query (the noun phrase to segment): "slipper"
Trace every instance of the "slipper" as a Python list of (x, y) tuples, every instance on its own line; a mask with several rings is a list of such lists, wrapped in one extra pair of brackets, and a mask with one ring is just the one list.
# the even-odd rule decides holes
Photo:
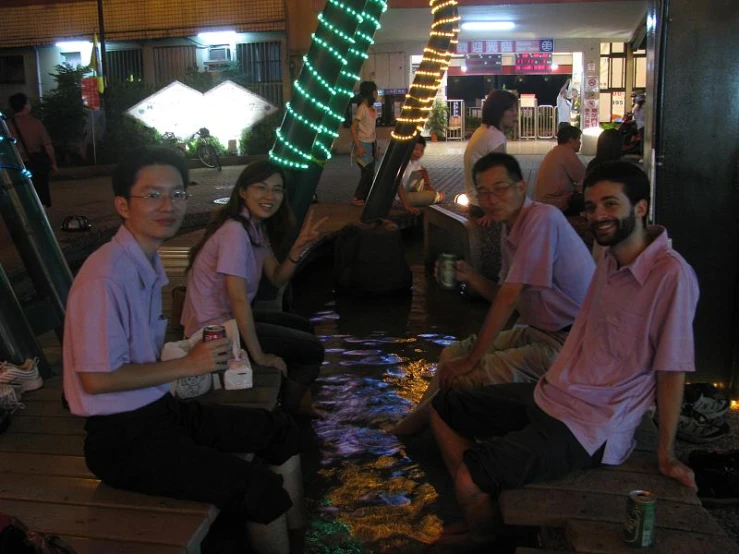
[(364, 206), (365, 202), (364, 200), (354, 197), (351, 200), (351, 204), (352, 204), (356, 206)]

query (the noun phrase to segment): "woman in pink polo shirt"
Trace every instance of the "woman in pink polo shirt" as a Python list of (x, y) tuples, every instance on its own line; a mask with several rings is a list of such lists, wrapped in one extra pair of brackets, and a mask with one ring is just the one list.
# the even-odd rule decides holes
[(299, 316), (279, 311), (261, 311), (251, 309), (263, 274), (277, 288), (287, 283), (292, 276), (302, 256), (319, 235), (318, 229), (325, 219), (313, 224), (310, 211), (299, 235), (282, 262), (276, 258), (273, 248), (279, 250), (287, 233), (296, 222), (285, 198), (285, 175), (279, 167), (266, 160), (249, 164), (240, 175), (227, 204), (216, 211), (201, 241), (192, 248), (187, 275), (187, 289), (181, 322), (185, 328), (185, 335), (189, 336), (206, 325), (222, 323), (233, 318), (237, 323), (242, 340), (252, 361), (259, 365), (280, 369), (287, 376), (283, 390), (283, 406), (290, 411), (314, 414), (309, 387), (317, 377), (324, 355), (324, 348), (315, 336), (310, 321)]

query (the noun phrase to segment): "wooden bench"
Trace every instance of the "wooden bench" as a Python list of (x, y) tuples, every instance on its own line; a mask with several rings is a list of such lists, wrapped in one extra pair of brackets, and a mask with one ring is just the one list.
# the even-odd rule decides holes
[[(206, 504), (146, 495), (112, 488), (101, 483), (86, 467), (83, 454), (84, 432), (84, 419), (74, 416), (62, 408), (59, 377), (48, 381), (42, 389), (24, 394), (23, 401), (25, 408), (16, 412), (8, 429), (0, 437), (0, 472), (2, 479), (0, 490), (0, 512), (16, 516), (33, 530), (62, 536), (81, 554), (196, 554), (200, 552), (200, 544), (218, 513), (216, 507)], [(255, 368), (254, 388), (242, 391), (214, 391), (201, 398), (209, 402), (270, 409), (275, 406), (281, 378), (278, 370)]]
[(563, 529), (569, 552), (610, 554), (633, 552), (634, 548), (624, 544), (622, 537), (627, 495), (630, 491), (642, 489), (651, 491), (657, 497), (655, 545), (649, 552), (672, 554), (739, 554), (739, 547), (702, 506), (696, 494), (676, 481), (661, 475), (657, 467), (656, 446), (656, 434), (644, 433), (644, 423), (637, 437), (639, 446), (625, 463), (616, 467), (603, 466), (597, 469), (577, 472), (559, 480), (535, 484), (519, 489), (506, 491), (501, 494), (500, 505), (504, 521), (508, 525)]

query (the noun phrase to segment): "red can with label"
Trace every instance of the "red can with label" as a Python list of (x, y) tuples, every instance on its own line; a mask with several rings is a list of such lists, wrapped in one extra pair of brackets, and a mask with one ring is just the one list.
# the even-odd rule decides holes
[(203, 330), (203, 341), (206, 342), (223, 338), (226, 338), (227, 335), (225, 327), (222, 325), (207, 325)]

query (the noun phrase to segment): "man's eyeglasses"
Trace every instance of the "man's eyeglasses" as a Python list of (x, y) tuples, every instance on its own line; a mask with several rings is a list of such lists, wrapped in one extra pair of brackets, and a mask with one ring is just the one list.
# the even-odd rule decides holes
[(502, 183), (495, 183), (490, 190), (486, 189), (477, 189), (477, 194), (478, 198), (494, 196), (499, 198), (503, 197), (510, 188), (517, 183)]
[(170, 201), (174, 204), (178, 204), (183, 203), (191, 197), (191, 194), (183, 190), (175, 190), (167, 194), (157, 191), (152, 191), (142, 195), (129, 195), (129, 198), (137, 198), (144, 199), (152, 203), (158, 203), (163, 201), (165, 197), (169, 197)]

